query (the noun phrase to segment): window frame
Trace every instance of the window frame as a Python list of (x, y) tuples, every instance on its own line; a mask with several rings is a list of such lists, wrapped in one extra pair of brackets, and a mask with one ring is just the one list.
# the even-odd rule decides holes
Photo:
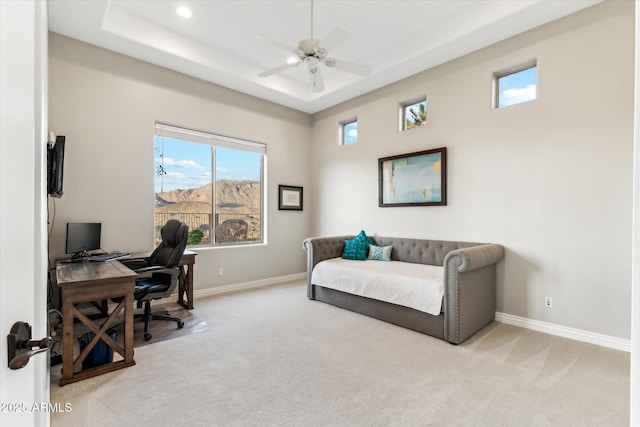
[(398, 132), (404, 132), (424, 127), (427, 123), (427, 119), (425, 117), (425, 123), (417, 126), (413, 128), (408, 128), (406, 125), (406, 112), (407, 108), (420, 104), (424, 102), (425, 104), (425, 115), (428, 107), (426, 94), (422, 96), (416, 97), (403, 102), (400, 102), (398, 106), (399, 116), (399, 123)]
[(340, 121), (339, 132), (339, 146), (348, 146), (357, 144), (359, 141), (359, 132), (354, 142), (347, 143), (347, 132), (346, 127), (350, 125), (355, 124), (356, 126), (356, 130), (358, 130), (358, 122), (357, 116), (344, 120)]
[[(529, 61), (493, 73), (492, 88), (492, 105), (493, 109), (502, 109), (513, 105), (517, 105), (528, 102), (538, 100), (538, 63), (537, 58), (533, 60)], [(536, 88), (536, 93), (534, 98), (503, 106), (500, 106), (500, 79), (525, 71), (529, 70), (534, 68), (536, 69), (536, 78), (535, 82)]]
[[(192, 143), (207, 145), (211, 147), (211, 183), (212, 187), (211, 202), (211, 221), (210, 228), (215, 227), (216, 205), (216, 183), (217, 179), (216, 156), (216, 148), (224, 148), (256, 153), (261, 155), (260, 162), (260, 238), (255, 240), (237, 241), (232, 242), (216, 243), (215, 230), (210, 233), (212, 242), (195, 245), (189, 245), (190, 248), (196, 248), (200, 249), (255, 245), (267, 245), (266, 226), (267, 217), (266, 181), (267, 144), (259, 142), (216, 134), (209, 132), (185, 128), (158, 122), (154, 126), (154, 137), (162, 137)], [(154, 171), (156, 165), (154, 155)], [(154, 183), (154, 195), (155, 193), (155, 181)]]

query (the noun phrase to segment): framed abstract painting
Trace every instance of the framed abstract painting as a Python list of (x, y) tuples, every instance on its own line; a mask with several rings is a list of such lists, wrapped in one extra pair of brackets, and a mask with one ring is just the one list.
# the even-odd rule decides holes
[(379, 207), (416, 206), (443, 206), (447, 204), (446, 165), (446, 147), (382, 158), (378, 159), (379, 165)]

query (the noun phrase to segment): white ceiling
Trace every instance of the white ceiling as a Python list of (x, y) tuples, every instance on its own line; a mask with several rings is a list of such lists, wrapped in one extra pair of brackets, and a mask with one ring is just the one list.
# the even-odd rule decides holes
[[(258, 36), (295, 48), (300, 40), (311, 37), (311, 0), (160, 0), (121, 1), (117, 0), (49, 0), (49, 27), (51, 31), (80, 40), (308, 113), (316, 112), (543, 24), (600, 2), (602, 0), (314, 0), (313, 31), (315, 38), (321, 40), (338, 27), (347, 31), (351, 38), (328, 53), (330, 57), (370, 65), (373, 71), (367, 78), (321, 66), (325, 90), (319, 93), (311, 93), (306, 67), (295, 67), (268, 77), (258, 77), (259, 72), (284, 64), (291, 53), (260, 40)], [(192, 18), (184, 18), (175, 13), (179, 5), (187, 5), (193, 12)]]

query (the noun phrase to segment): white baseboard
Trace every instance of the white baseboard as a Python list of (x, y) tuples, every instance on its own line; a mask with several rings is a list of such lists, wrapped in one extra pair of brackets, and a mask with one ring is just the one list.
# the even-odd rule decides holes
[(630, 340), (587, 331), (563, 326), (546, 322), (525, 318), (504, 313), (496, 312), (495, 317), (495, 321), (545, 333), (610, 348), (627, 352), (631, 352), (631, 342)]
[(307, 275), (305, 271), (304, 273), (299, 273), (283, 276), (253, 281), (234, 284), (221, 286), (200, 290), (194, 290), (194, 298), (202, 296), (207, 296), (220, 294), (239, 290), (243, 290), (287, 282), (298, 280), (306, 279)]

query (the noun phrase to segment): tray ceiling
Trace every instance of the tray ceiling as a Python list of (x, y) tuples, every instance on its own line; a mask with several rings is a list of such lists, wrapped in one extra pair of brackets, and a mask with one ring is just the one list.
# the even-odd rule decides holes
[[(317, 112), (347, 100), (595, 4), (600, 1), (562, 0), (443, 0), (314, 0), (311, 20), (311, 0), (255, 0), (115, 1), (49, 0), (49, 27), (51, 31), (133, 57), (254, 96), (309, 113)], [(259, 72), (284, 64), (292, 54), (277, 44), (295, 49), (299, 41), (310, 37), (312, 21), (314, 38), (321, 41), (337, 28), (348, 31), (350, 38), (330, 51), (328, 56), (372, 66), (371, 74), (365, 77), (322, 66), (325, 90), (317, 94), (311, 91), (306, 66), (293, 67), (268, 77), (258, 77)], [(183, 4), (193, 12), (190, 18), (181, 17), (176, 11)]]

